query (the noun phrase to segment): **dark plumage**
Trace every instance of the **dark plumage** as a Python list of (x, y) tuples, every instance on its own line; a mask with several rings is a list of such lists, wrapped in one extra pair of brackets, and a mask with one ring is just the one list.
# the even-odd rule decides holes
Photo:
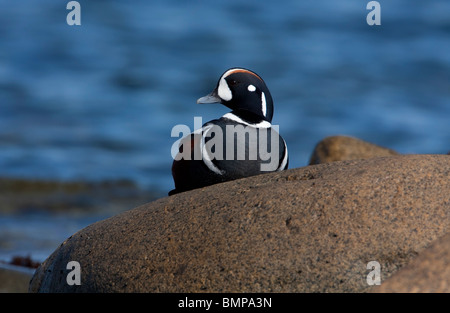
[[(179, 154), (173, 163), (172, 170), (175, 186), (169, 195), (222, 182), (264, 173), (288, 169), (288, 153), (285, 141), (271, 124), (273, 113), (273, 100), (265, 83), (258, 75), (251, 71), (240, 68), (233, 68), (225, 72), (220, 78), (215, 89), (208, 95), (199, 99), (197, 103), (221, 103), (232, 110), (219, 119), (208, 122), (200, 129), (182, 139), (179, 148)], [(183, 154), (184, 158), (178, 159)]]

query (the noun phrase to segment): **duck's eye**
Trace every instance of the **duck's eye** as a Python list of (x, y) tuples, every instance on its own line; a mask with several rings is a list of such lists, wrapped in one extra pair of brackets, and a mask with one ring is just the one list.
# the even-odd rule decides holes
[(239, 82), (235, 80), (231, 80), (230, 82), (229, 80), (229, 85), (232, 86), (239, 84), (237, 83)]

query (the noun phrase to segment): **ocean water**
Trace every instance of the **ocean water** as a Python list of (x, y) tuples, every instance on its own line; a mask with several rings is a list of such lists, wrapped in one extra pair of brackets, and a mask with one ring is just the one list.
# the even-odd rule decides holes
[[(291, 168), (305, 166), (316, 144), (325, 137), (339, 134), (352, 136), (405, 153), (447, 153), (450, 148), (450, 2), (446, 0), (409, 0), (381, 1), (381, 26), (369, 26), (366, 21), (368, 1), (343, 0), (339, 1), (265, 1), (257, 0), (129, 1), (81, 1), (81, 26), (69, 26), (66, 22), (68, 1), (32, 0), (0, 1), (0, 176), (34, 179), (77, 180), (95, 181), (128, 179), (141, 186), (158, 190), (164, 194), (173, 188), (171, 173), (171, 148), (177, 139), (170, 136), (174, 125), (186, 124), (194, 131), (194, 116), (200, 116), (205, 122), (227, 113), (228, 109), (218, 104), (196, 105), (196, 99), (210, 92), (223, 72), (230, 67), (244, 67), (256, 71), (267, 83), (275, 103), (274, 122), (289, 146)], [(7, 223), (4, 217), (2, 225), (15, 225), (14, 219)], [(73, 230), (71, 225), (61, 237)]]

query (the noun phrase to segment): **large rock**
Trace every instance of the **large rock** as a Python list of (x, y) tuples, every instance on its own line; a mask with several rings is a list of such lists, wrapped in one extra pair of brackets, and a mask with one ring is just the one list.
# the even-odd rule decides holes
[(386, 293), (391, 293), (395, 292), (402, 293), (450, 293), (450, 232), (438, 240), (437, 240), (428, 248), (423, 251), (409, 264), (393, 275), (379, 286), (373, 290), (375, 292)]
[[(241, 179), (163, 198), (91, 225), (68, 238), (38, 269), (30, 284), (30, 291), (35, 292), (360, 292), (369, 290), (366, 280), (368, 262), (375, 260), (381, 264), (383, 281), (411, 260), (434, 240), (448, 232), (450, 204), (450, 157), (443, 155), (407, 155), (328, 163)], [(66, 268), (69, 261), (79, 261), (81, 268), (81, 285), (68, 285), (65, 280), (69, 272)]]
[(331, 136), (322, 140), (316, 145), (309, 162), (310, 165), (339, 161), (359, 159), (364, 159), (376, 157), (399, 155), (396, 151), (367, 142), (354, 137), (344, 136)]

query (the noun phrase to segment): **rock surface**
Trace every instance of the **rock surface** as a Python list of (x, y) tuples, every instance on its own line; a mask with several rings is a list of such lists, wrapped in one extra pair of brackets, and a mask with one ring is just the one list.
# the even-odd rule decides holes
[(339, 161), (361, 159), (386, 156), (399, 155), (396, 151), (386, 148), (355, 138), (347, 136), (332, 136), (324, 139), (317, 144), (310, 159), (310, 165)]
[[(366, 281), (368, 261), (376, 260), (382, 265), (382, 281), (410, 261), (433, 241), (448, 232), (450, 209), (450, 157), (443, 155), (405, 155), (321, 164), (253, 177), (224, 183), (163, 198), (91, 225), (68, 238), (37, 270), (30, 284), (30, 292), (363, 292), (371, 290)], [(79, 261), (81, 268), (81, 285), (68, 285), (65, 280), (69, 272), (66, 268), (68, 261)]]
[(373, 290), (374, 292), (385, 293), (450, 293), (450, 232), (448, 234), (434, 242), (431, 246), (420, 253), (417, 258), (396, 273), (384, 282), (378, 287)]

